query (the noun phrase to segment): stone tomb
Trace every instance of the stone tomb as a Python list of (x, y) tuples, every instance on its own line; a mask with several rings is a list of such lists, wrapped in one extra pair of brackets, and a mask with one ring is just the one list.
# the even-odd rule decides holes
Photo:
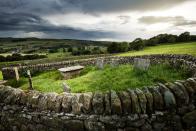
[(58, 69), (64, 77), (65, 81), (66, 79), (70, 79), (78, 75), (79, 73), (80, 75), (81, 70), (85, 67), (83, 66), (70, 66), (72, 67), (67, 67)]

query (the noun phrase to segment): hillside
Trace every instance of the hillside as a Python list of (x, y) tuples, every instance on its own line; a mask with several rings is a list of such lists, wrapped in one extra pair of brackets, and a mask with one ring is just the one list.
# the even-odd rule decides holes
[(187, 43), (179, 43), (175, 44), (161, 45), (149, 47), (144, 48), (143, 50), (137, 51), (131, 51), (124, 53), (119, 54), (119, 56), (132, 56), (141, 55), (158, 54), (187, 54), (196, 56), (196, 42), (191, 42)]
[(0, 53), (10, 53), (14, 51), (19, 50), (20, 53), (42, 53), (52, 49), (60, 49), (72, 47), (72, 48), (77, 47), (85, 46), (90, 47), (105, 47), (112, 42), (100, 41), (81, 40), (69, 39), (47, 39), (29, 38), (0, 38)]

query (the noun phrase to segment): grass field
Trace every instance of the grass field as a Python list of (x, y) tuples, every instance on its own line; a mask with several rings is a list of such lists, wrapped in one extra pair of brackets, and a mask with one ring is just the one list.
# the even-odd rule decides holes
[(130, 56), (141, 55), (158, 54), (188, 54), (196, 56), (196, 42), (191, 42), (189, 43), (183, 43), (175, 44), (165, 45), (161, 45), (150, 47), (145, 48), (144, 50), (138, 51), (132, 51), (125, 53), (120, 54), (120, 56)]
[[(181, 79), (185, 79), (187, 76), (186, 72), (182, 70), (178, 70), (174, 69), (167, 65), (163, 64), (164, 65), (157, 65), (151, 66), (149, 70), (147, 71), (143, 71), (135, 69), (134, 70), (132, 65), (121, 65), (118, 67), (113, 67), (107, 66), (102, 70), (100, 70), (94, 67), (86, 67), (77, 78), (75, 78), (67, 80), (63, 80), (62, 76), (61, 75), (58, 71), (49, 71), (38, 75), (33, 77), (33, 87), (37, 90), (41, 91), (42, 92), (55, 92), (59, 93), (63, 92), (63, 88), (62, 83), (65, 82), (71, 87), (72, 92), (86, 92), (93, 91), (91, 92), (99, 91), (103, 91), (103, 92), (111, 89), (114, 90), (118, 91), (120, 90), (124, 90), (128, 88), (141, 88), (144, 86), (149, 86), (154, 84), (157, 82), (176, 81), (174, 80)], [(9, 81), (8, 84), (12, 86), (17, 86), (23, 89), (27, 89), (28, 87), (28, 82), (27, 78), (21, 78), (19, 82), (17, 83), (13, 80)]]
[(2, 72), (0, 70), (0, 80), (3, 80)]

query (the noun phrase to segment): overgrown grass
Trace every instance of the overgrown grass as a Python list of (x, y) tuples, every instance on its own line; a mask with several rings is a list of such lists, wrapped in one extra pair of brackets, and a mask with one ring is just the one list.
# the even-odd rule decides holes
[(122, 65), (118, 67), (114, 68), (112, 68), (108, 66), (106, 66), (104, 70), (97, 70), (94, 68), (85, 75), (82, 76), (74, 79), (67, 80), (68, 86), (69, 84), (71, 88), (72, 86), (72, 91), (75, 92), (102, 91), (106, 91), (110, 89), (118, 91), (120, 90), (124, 90), (128, 88), (133, 88), (131, 89), (138, 88), (142, 88), (143, 86), (147, 86), (155, 84), (156, 82), (160, 82), (164, 83), (168, 81), (174, 81), (178, 79), (184, 79), (186, 76), (186, 72), (182, 71), (183, 72), (178, 72), (178, 71), (164, 64), (165, 65), (157, 65), (151, 66), (149, 70), (147, 71), (142, 71), (138, 69), (134, 69), (132, 65)]
[[(144, 86), (149, 86), (154, 84), (158, 82), (174, 81), (178, 79), (184, 79), (188, 76), (184, 70), (179, 70), (172, 68), (166, 64), (161, 64), (163, 65), (154, 65), (150, 67), (148, 71), (143, 71), (136, 69), (134, 69), (132, 65), (121, 65), (117, 67), (110, 67), (108, 64), (104, 69), (100, 70), (94, 67), (86, 67), (77, 78), (75, 78), (67, 80), (63, 80), (62, 76), (61, 75), (58, 71), (53, 71), (45, 72), (33, 77), (33, 87), (37, 90), (41, 91), (42, 92), (56, 92), (58, 93), (63, 92), (63, 88), (62, 83), (65, 82), (71, 87), (72, 92), (86, 92), (93, 91), (91, 92), (99, 91), (103, 91), (103, 92), (111, 89), (116, 91), (123, 90), (130, 88), (134, 89), (135, 88), (141, 88)], [(27, 89), (28, 87), (28, 79), (26, 78), (21, 78), (19, 82), (14, 82), (16, 81), (12, 80), (7, 83), (13, 86), (17, 86), (23, 89)]]
[(196, 42), (192, 42), (188, 43), (184, 43), (163, 45), (156, 46), (144, 48), (146, 49), (139, 51), (132, 51), (125, 53), (120, 54), (120, 56), (132, 56), (141, 55), (158, 54), (187, 54), (196, 56)]

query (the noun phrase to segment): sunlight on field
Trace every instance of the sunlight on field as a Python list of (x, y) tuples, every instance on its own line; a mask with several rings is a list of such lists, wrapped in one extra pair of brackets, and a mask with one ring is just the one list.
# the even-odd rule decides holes
[(131, 56), (140, 55), (157, 54), (188, 54), (196, 56), (196, 42), (193, 42), (189, 43), (182, 43), (178, 44), (162, 45), (152, 47), (148, 47), (143, 50), (139, 51), (132, 51), (125, 53), (120, 54), (119, 56)]
[(0, 70), (0, 80), (3, 80), (2, 72)]

